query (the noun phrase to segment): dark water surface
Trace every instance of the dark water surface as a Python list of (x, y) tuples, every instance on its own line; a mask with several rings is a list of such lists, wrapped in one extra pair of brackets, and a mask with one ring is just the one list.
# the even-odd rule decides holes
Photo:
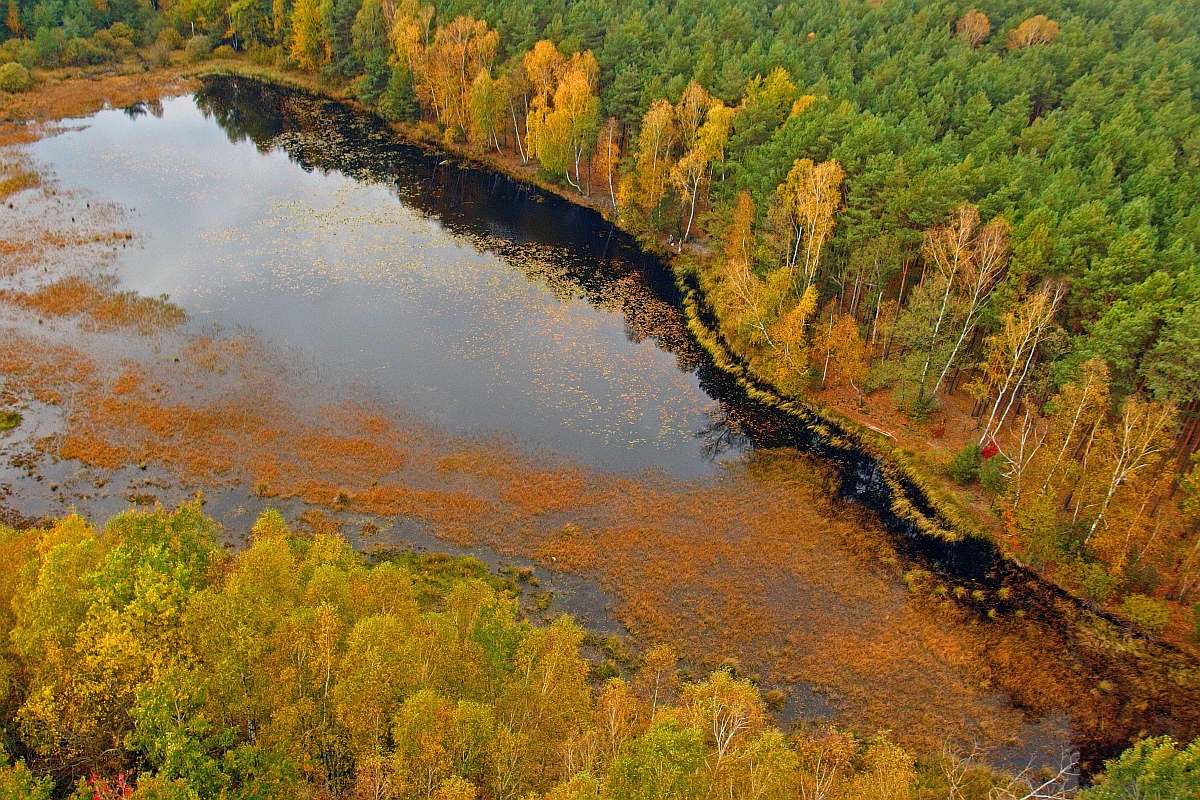
[(700, 387), (672, 281), (632, 240), (595, 214), (508, 178), (458, 165), (395, 140), (378, 122), (334, 103), (228, 78), (209, 83), (199, 94), (126, 110), (104, 111), (30, 148), (66, 189), (87, 189), (126, 207), (141, 247), (123, 254), (118, 271), (124, 286), (146, 296), (168, 294), (198, 321), (251, 329), (275, 343), (310, 358), (331, 376), (385, 395), (458, 431), (504, 431), (527, 443), (611, 470), (658, 468), (685, 478), (712, 471), (711, 449), (695, 435), (709, 424), (718, 407)]

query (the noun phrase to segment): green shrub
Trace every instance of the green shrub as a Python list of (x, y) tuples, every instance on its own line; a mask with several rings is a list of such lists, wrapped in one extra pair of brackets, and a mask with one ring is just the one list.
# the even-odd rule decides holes
[(1105, 762), (1105, 774), (1098, 776), (1094, 786), (1080, 793), (1079, 800), (1116, 800), (1126, 798), (1200, 798), (1200, 739), (1195, 740), (1186, 749), (1180, 750), (1174, 740), (1169, 737), (1158, 737), (1137, 742), (1115, 759)]
[(27, 91), (33, 84), (28, 70), (19, 63), (11, 62), (0, 66), (0, 91), (14, 93)]
[(34, 38), (34, 54), (37, 65), (47, 67), (53, 67), (58, 65), (60, 55), (62, 51), (64, 42), (61, 32), (44, 27), (39, 27)]
[(1163, 601), (1157, 600), (1141, 594), (1131, 594), (1122, 602), (1122, 611), (1125, 616), (1137, 625), (1148, 632), (1156, 634), (1165, 630), (1169, 622), (1170, 614), (1167, 604)]
[(17, 761), (13, 766), (6, 765), (0, 766), (0, 798), (21, 798), (21, 800), (51, 800), (54, 784), (53, 780), (48, 777), (37, 778), (23, 761)]
[(59, 62), (65, 66), (81, 66), (101, 64), (114, 59), (115, 53), (102, 45), (104, 37), (97, 41), (77, 37), (69, 40), (64, 44), (59, 56)]
[(156, 43), (164, 46), (170, 50), (179, 49), (183, 44), (183, 38), (175, 28), (170, 26), (165, 26), (160, 30), (156, 39)]
[(929, 419), (935, 407), (936, 401), (932, 395), (925, 396), (914, 398), (908, 406), (908, 414), (910, 418), (917, 422), (924, 422)]
[(108, 29), (96, 32), (92, 38), (92, 44), (110, 54), (117, 56), (124, 55), (132, 52), (134, 48), (133, 40), (137, 34), (126, 24), (117, 22)]
[(37, 53), (37, 49), (35, 43), (31, 41), (27, 41), (21, 43), (17, 51), (17, 56), (16, 60), (27, 69), (32, 69), (38, 64)]
[[(22, 419), (21, 415), (14, 411), (6, 411), (0, 411), (0, 431), (5, 431), (16, 427), (21, 423)], [(0, 68), (0, 74), (3, 74), (3, 68)]]
[(157, 42), (147, 51), (147, 59), (151, 66), (158, 68), (163, 68), (170, 65), (170, 58), (171, 48), (167, 45), (161, 42)]
[(997, 495), (1005, 491), (1007, 483), (1007, 479), (1004, 473), (1005, 461), (1003, 456), (997, 455), (984, 461), (980, 467), (978, 476), (983, 489), (992, 494)]
[(592, 670), (592, 676), (595, 681), (606, 681), (615, 678), (619, 678), (621, 674), (619, 667), (611, 660), (607, 660), (600, 665), (593, 665)]
[(0, 65), (11, 62), (16, 62), (20, 60), (19, 55), (22, 43), (20, 39), (13, 38), (0, 43)]
[(1119, 581), (1105, 570), (1102, 564), (1079, 559), (1061, 565), (1059, 574), (1064, 584), (1091, 600), (1102, 603), (1107, 601), (1117, 589)]
[(212, 43), (208, 36), (198, 35), (189, 39), (184, 50), (189, 61), (198, 62), (206, 59), (212, 54)]
[(213, 50), (212, 55), (215, 58), (225, 59), (235, 57), (236, 54), (232, 47), (228, 45), (221, 45)]
[(118, 47), (126, 47), (131, 50), (138, 35), (134, 29), (124, 22), (116, 22), (109, 27), (107, 32), (112, 36)]
[(979, 475), (982, 462), (980, 447), (976, 444), (970, 444), (957, 454), (948, 467), (948, 474), (955, 482), (961, 485), (967, 485), (974, 481)]

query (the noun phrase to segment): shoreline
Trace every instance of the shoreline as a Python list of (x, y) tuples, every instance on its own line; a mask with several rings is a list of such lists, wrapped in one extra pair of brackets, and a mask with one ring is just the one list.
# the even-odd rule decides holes
[[(684, 297), (683, 305), (688, 326), (699, 345), (713, 358), (716, 365), (743, 384), (752, 398), (792, 415), (803, 424), (832, 424), (842, 429), (841, 433), (888, 468), (889, 485), (898, 490), (900, 480), (907, 480), (921, 491), (922, 497), (907, 500), (908, 507), (894, 506), (892, 510), (924, 533), (953, 542), (965, 537), (981, 538), (1003, 549), (1001, 540), (989, 535), (968, 510), (953, 502), (924, 475), (886, 444), (886, 436), (851, 418), (812, 402), (809, 398), (789, 396), (753, 370), (725, 341), (718, 329), (703, 317), (715, 317), (700, 286), (688, 283), (694, 273), (679, 255), (666, 249), (655, 240), (624, 228), (606, 205), (544, 179), (535, 168), (515, 169), (507, 162), (460, 145), (450, 146), (421, 135), (419, 126), (385, 122), (386, 126), (408, 143), (431, 152), (445, 153), (469, 164), (536, 187), (580, 207), (595, 211), (612, 225), (635, 239), (642, 249), (658, 258), (670, 271)], [(217, 76), (228, 76), (260, 81), (291, 89), (316, 93), (377, 117), (374, 111), (319, 79), (304, 80), (303, 76), (272, 68), (227, 61), (206, 64), (184, 76), (196, 79)], [(939, 520), (916, 508), (918, 504), (927, 506)], [(1010, 552), (1004, 555), (1025, 568)]]
[[(1122, 635), (1192, 660), (1196, 654), (1176, 643), (1142, 630), (1135, 623), (1074, 593), (1055, 580), (1022, 561), (1001, 538), (991, 534), (982, 520), (910, 459), (910, 454), (885, 433), (808, 398), (788, 395), (755, 371), (724, 337), (689, 256), (681, 256), (654, 239), (623, 228), (607, 206), (545, 179), (536, 168), (516, 168), (510, 163), (464, 145), (451, 145), (423, 133), (422, 124), (390, 123), (346, 93), (315, 76), (231, 61), (204, 64), (183, 76), (190, 80), (224, 76), (246, 79), (325, 97), (374, 117), (406, 143), (430, 153), (447, 155), (469, 166), (508, 177), (554, 195), (574, 205), (595, 211), (613, 226), (634, 239), (643, 250), (657, 258), (671, 274), (681, 294), (681, 305), (690, 334), (721, 372), (737, 383), (752, 401), (788, 416), (819, 440), (825, 460), (843, 462), (847, 453), (856, 452), (874, 462), (886, 504), (863, 503), (861, 496), (853, 499), (866, 507), (900, 538), (911, 540), (924, 536), (948, 546), (960, 545), (991, 548), (1009, 578), (1028, 577), (1048, 589), (1042, 611), (1047, 611), (1054, 601), (1067, 601), (1077, 612), (1092, 615), (1115, 628)], [(988, 610), (960, 599), (959, 606), (983, 617)], [(947, 568), (946, 576), (964, 579)]]
[[(974, 539), (995, 549), (1000, 558), (1019, 571), (1028, 573), (1077, 605), (1148, 642), (1166, 645), (1183, 653), (1188, 650), (1142, 630), (1129, 621), (1073, 593), (1051, 577), (1023, 562), (1002, 538), (989, 531), (987, 523), (950, 491), (942, 482), (914, 462), (913, 455), (890, 434), (806, 397), (788, 395), (758, 373), (725, 339), (716, 316), (699, 283), (693, 256), (681, 256), (654, 239), (622, 227), (609, 205), (549, 181), (535, 167), (521, 167), (463, 144), (448, 145), (421, 123), (390, 123), (348, 94), (346, 84), (338, 85), (315, 75), (248, 63), (244, 57), (133, 71), (109, 67), (97, 70), (68, 69), (67, 74), (49, 76), (59, 84), (72, 80), (131, 79), (136, 97), (88, 104), (75, 112), (90, 115), (100, 108), (141, 100), (138, 90), (158, 90), (158, 96), (186, 91), (190, 82), (223, 76), (247, 79), (328, 98), (376, 118), (404, 142), (430, 153), (447, 155), (470, 166), (497, 173), (552, 194), (576, 206), (595, 211), (616, 228), (633, 238), (644, 251), (659, 259), (672, 276), (682, 296), (683, 312), (691, 335), (719, 369), (739, 384), (752, 400), (785, 414), (838, 449), (854, 448), (875, 460), (889, 496), (886, 508), (874, 507), (876, 513), (889, 515), (911, 532), (932, 537), (948, 544)], [(8, 116), (1, 122), (11, 125), (53, 123), (54, 119), (24, 119)], [(27, 96), (36, 96), (45, 89), (37, 84)]]
[[(802, 400), (788, 399), (759, 377), (726, 345), (698, 284), (693, 260), (659, 252), (659, 266), (651, 266), (665, 283), (676, 282), (681, 311), (695, 341), (709, 354), (701, 368), (719, 381), (716, 397), (724, 396), (783, 421), (785, 429), (777, 444), (769, 439), (764, 447), (795, 446), (817, 457), (836, 479), (822, 491), (832, 498), (859, 500), (865, 511), (884, 523), (901, 556), (908, 590), (960, 610), (967, 625), (986, 624), (985, 616), (1029, 616), (1054, 625), (1086, 682), (1118, 686), (1134, 684), (1143, 670), (1149, 683), (1162, 687), (1169, 672), (1195, 672), (1187, 655), (1153, 637), (1134, 636), (1129, 625), (1087, 605), (1026, 570), (1019, 575), (1014, 597), (994, 590), (1001, 585), (985, 574), (1004, 553), (992, 539), (977, 531), (964, 533), (939, 516), (937, 507), (888, 452), (885, 439)], [(473, 153), (460, 151), (373, 121), (381, 135), (389, 132), (428, 153), (448, 154), (456, 163), (485, 169), (549, 192), (551, 188), (531, 175), (518, 174)], [(322, 96), (342, 102), (336, 89), (255, 70), (233, 71), (223, 62), (184, 75), (191, 78), (224, 74), (277, 85), (312, 97), (318, 105)], [(187, 84), (176, 70), (149, 74), (148, 84), (158, 77), (165, 91), (177, 93)], [(1001, 579), (1012, 577), (1020, 563), (1003, 557)], [(555, 195), (584, 207), (573, 194), (553, 190)], [(351, 101), (345, 106), (358, 114), (362, 106)], [(1114, 745), (1104, 739), (1088, 739), (1094, 744)], [(327, 498), (313, 497), (318, 506), (330, 502)], [(1121, 706), (1133, 700), (1122, 693)], [(857, 496), (853, 494), (856, 479), (860, 484)], [(656, 248), (642, 245), (651, 254)]]

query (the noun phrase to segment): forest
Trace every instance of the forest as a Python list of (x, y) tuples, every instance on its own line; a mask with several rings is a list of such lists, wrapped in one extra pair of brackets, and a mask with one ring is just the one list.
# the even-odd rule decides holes
[(1043, 2), (1034, 13), (1010, 2), (920, 4), (914, 0), (794, 3), (549, 0), (538, 3), (448, 0), (437, 7), (412, 0), (9, 0), (0, 58), (29, 68), (102, 62), (142, 46), (150, 61), (164, 65), (184, 42), (190, 60), (218, 51), (348, 84), (361, 102), (444, 141), (537, 167), (549, 180), (610, 209), (623, 226), (678, 254), (678, 263), (698, 274), (730, 344), (764, 378), (794, 396), (841, 390), (862, 406), (889, 406), (938, 437), (958, 427), (957, 456), (932, 468), (984, 497), (1013, 552), (1080, 596), (1117, 608), (1148, 632), (1200, 630), (1200, 473), (1194, 469), (1200, 438), (1200, 128), (1196, 105), (1200, 25), (1186, 2)]
[[(584, 656), (585, 634), (565, 615), (542, 628), (517, 618), (514, 587), (471, 559), (383, 552), (363, 556), (333, 535), (292, 533), (278, 512), (268, 511), (253, 525), (246, 547), (231, 556), (197, 502), (174, 511), (127, 512), (110, 519), (101, 531), (74, 515), (42, 529), (0, 529), (1, 720), (5, 759), (0, 771), (0, 795), (7, 798), (152, 799), (313, 797), (566, 800), (590, 798), (864, 798), (1019, 798), (1068, 796), (1070, 767), (1003, 777), (954, 750), (917, 758), (882, 733), (865, 736), (813, 722), (785, 734), (772, 724), (765, 698), (751, 681), (725, 670), (696, 678), (681, 668), (669, 646), (651, 647), (617, 675), (606, 675)], [(1141, 741), (1116, 760), (1083, 796), (1089, 800), (1131, 797), (1196, 797), (1200, 791), (1200, 741), (1184, 748), (1162, 738)]]
[(1004, 1), (966, 5), (905, 0), (789, 3), (550, 0), (539, 3), (395, 0), (9, 0), (0, 59), (31, 68), (93, 63), (142, 47), (147, 60), (164, 65), (181, 45), (193, 61), (215, 50), (348, 86), (362, 103), (424, 135), (527, 166), (595, 205), (697, 274), (728, 342), (763, 378), (794, 397), (844, 395), (862, 410), (896, 412), (934, 440), (950, 434), (954, 460), (929, 458), (928, 471), (967, 487), (1015, 554), (1079, 596), (1108, 606), (1147, 631), (1183, 640), (1200, 635), (1200, 473), (1195, 468), (1200, 436), (1200, 128), (1196, 105), (1200, 25), (1187, 3), (1152, 0), (1044, 3), (1031, 10)]
[[(1048, 0), (1037, 4), (835, 0), (767, 5), (744, 1), (444, 0), (437, 6), (403, 0), (7, 0), (0, 32), (0, 93), (28, 88), (31, 72), (141, 58), (153, 67), (223, 56), (317, 76), (408, 131), (525, 168), (598, 207), (696, 276), (730, 346), (782, 393), (820, 399), (840, 394), (864, 412), (895, 411), (931, 438), (953, 440), (955, 457), (928, 467), (966, 489), (1016, 555), (1073, 593), (1184, 647), (1200, 641), (1200, 83), (1200, 25), (1190, 4), (1174, 0)], [(1001, 777), (959, 753), (911, 754), (883, 735), (815, 726), (779, 731), (758, 688), (738, 674), (689, 675), (665, 647), (648, 651), (615, 677), (586, 660), (585, 634), (566, 617), (543, 629), (518, 619), (510, 588), (468, 562), (360, 556), (338, 539), (292, 535), (277, 514), (259, 519), (249, 548), (230, 556), (198, 508), (114, 517), (101, 534), (75, 516), (44, 529), (0, 532), (4, 797), (149, 797), (730, 798), (1034, 797), (1070, 793), (1058, 774)], [(1133, 745), (1083, 797), (1196, 796), (1200, 748), (1152, 738)]]

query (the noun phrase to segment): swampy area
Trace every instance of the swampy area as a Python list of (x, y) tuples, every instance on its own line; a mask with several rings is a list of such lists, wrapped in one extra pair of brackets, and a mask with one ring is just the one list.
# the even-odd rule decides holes
[(596, 213), (529, 185), (401, 140), (376, 117), (326, 98), (242, 78), (211, 77), (153, 99), (58, 123), (6, 148), (6, 159), (37, 178), (7, 198), (0, 254), (0, 398), (20, 421), (0, 434), (0, 508), (12, 526), (77, 512), (97, 521), (131, 507), (175, 506), (201, 496), (204, 511), (227, 531), (245, 531), (264, 509), (277, 509), (299, 530), (339, 534), (361, 551), (394, 548), (472, 555), (521, 584), (521, 612), (539, 623), (569, 612), (587, 629), (637, 651), (670, 643), (694, 678), (725, 665), (773, 693), (776, 722), (827, 720), (865, 732), (887, 729), (904, 745), (934, 751), (949, 742), (976, 742), (995, 766), (1056, 765), (1071, 752), (1093, 767), (1146, 732), (1190, 740), (1200, 729), (1200, 671), (1192, 658), (1091, 609), (1003, 558), (985, 540), (946, 541), (922, 534), (893, 514), (877, 462), (839, 442), (836, 432), (762, 403), (717, 365), (689, 332), (680, 288), (670, 268)]

